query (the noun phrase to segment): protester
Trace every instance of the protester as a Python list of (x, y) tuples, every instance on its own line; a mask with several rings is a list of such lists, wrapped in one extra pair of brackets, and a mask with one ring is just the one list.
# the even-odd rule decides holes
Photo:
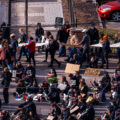
[(109, 67), (109, 63), (108, 59), (110, 51), (111, 51), (110, 48), (110, 43), (108, 39), (108, 36), (103, 36), (103, 39), (104, 41), (102, 45), (102, 63), (101, 68), (104, 68), (104, 64), (106, 64), (106, 69), (110, 68)]
[(9, 102), (9, 94), (8, 90), (10, 85), (12, 74), (10, 73), (8, 68), (6, 68), (8, 67), (4, 68), (4, 73), (3, 71), (2, 77), (3, 79), (1, 85), (2, 83), (3, 89), (3, 95), (5, 103), (6, 104), (10, 103)]
[(14, 58), (14, 64), (16, 65), (17, 60), (16, 57), (17, 57), (16, 54), (18, 54), (18, 42), (15, 37), (16, 37), (14, 33), (13, 32), (10, 36), (11, 43), (10, 41), (10, 43), (12, 50)]
[(3, 40), (2, 43), (2, 47), (0, 49), (0, 61), (2, 68), (4, 68), (6, 64), (5, 61), (5, 55), (4, 44), (6, 40)]
[(10, 47), (8, 43), (6, 43), (4, 44), (5, 52), (5, 60), (6, 64), (11, 71), (13, 68), (13, 64), (14, 60), (15, 60), (13, 51), (11, 47)]
[(37, 23), (37, 29), (35, 31), (36, 41), (41, 42), (42, 38), (43, 35), (44, 37), (44, 30), (41, 25), (41, 23)]
[[(119, 49), (118, 47), (116, 52), (118, 57), (118, 65), (120, 62), (120, 48)], [(120, 42), (120, 31), (115, 38), (117, 43)]]
[(45, 35), (45, 39), (47, 40), (45, 40), (48, 44), (46, 47), (45, 54), (46, 52), (45, 56), (45, 60), (42, 62), (47, 62), (49, 50), (49, 39), (50, 35), (52, 35), (50, 31), (46, 31)]
[[(62, 28), (58, 31), (56, 40), (59, 40), (60, 43), (67, 43), (67, 42), (69, 35), (68, 30), (66, 25), (62, 26), (64, 27), (60, 27)], [(62, 57), (66, 56), (66, 49), (64, 45), (62, 45), (59, 51), (59, 57), (61, 57), (62, 55)]]
[(85, 34), (82, 39), (82, 41), (77, 45), (82, 45), (83, 46), (83, 50), (82, 54), (83, 56), (83, 60), (81, 61), (85, 61), (86, 56), (87, 54), (87, 62), (89, 66), (90, 60), (90, 53), (89, 55), (90, 49), (90, 37), (87, 29), (85, 32)]
[[(71, 35), (70, 40), (70, 44), (72, 45), (76, 45), (80, 42), (77, 41), (79, 41), (77, 35), (76, 36), (75, 31), (71, 30), (70, 33), (70, 37)], [(74, 47), (70, 47), (70, 51), (68, 56), (66, 60), (65, 61), (69, 62), (70, 60), (76, 52), (76, 48)]]
[(92, 22), (91, 27), (88, 31), (88, 33), (90, 37), (90, 44), (94, 44), (99, 43), (99, 33), (97, 29), (95, 27), (95, 23), (93, 23)]
[(49, 46), (49, 50), (51, 58), (51, 61), (49, 66), (47, 67), (53, 67), (53, 62), (55, 61), (58, 65), (59, 68), (61, 64), (61, 63), (55, 59), (56, 50), (58, 49), (58, 45), (56, 44), (58, 44), (54, 39), (52, 35), (49, 37), (50, 41)]
[[(19, 43), (27, 43), (27, 36), (24, 31), (25, 30), (21, 28), (20, 27), (19, 32), (21, 35), (21, 37)], [(27, 60), (25, 61), (28, 61), (27, 48), (24, 47), (26, 46), (22, 46), (20, 50), (20, 54), (18, 60), (19, 62), (21, 60), (21, 56), (24, 54), (25, 55)]]
[(31, 65), (31, 58), (33, 61), (34, 67), (36, 65), (35, 58), (36, 47), (35, 49), (36, 45), (35, 41), (34, 43), (33, 37), (30, 37), (30, 43), (25, 45), (25, 47), (28, 47), (29, 49), (29, 62)]

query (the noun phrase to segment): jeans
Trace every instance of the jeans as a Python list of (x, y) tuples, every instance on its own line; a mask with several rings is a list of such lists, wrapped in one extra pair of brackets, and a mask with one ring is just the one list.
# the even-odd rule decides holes
[(68, 60), (70, 60), (76, 52), (76, 48), (75, 47), (71, 47), (70, 50), (69, 57), (68, 55)]
[(110, 67), (109, 66), (109, 60), (108, 62), (109, 53), (103, 53), (102, 56), (102, 65), (103, 67), (106, 62), (106, 68)]
[(45, 55), (45, 59), (47, 62), (49, 50), (48, 49), (47, 47), (45, 53), (46, 53)]
[(35, 53), (30, 53), (29, 56), (29, 62), (31, 65), (31, 58), (33, 61), (35, 67), (36, 62), (35, 64), (35, 57), (34, 59)]
[(54, 60), (59, 66), (60, 62), (59, 62), (54, 58), (55, 56), (56, 51), (50, 51), (51, 59), (51, 64), (49, 65), (53, 66), (53, 64)]
[(3, 95), (5, 103), (9, 103), (9, 97), (8, 88), (4, 88), (3, 91)]
[(15, 59), (13, 64), (15, 64), (15, 66), (17, 61), (16, 58), (16, 50), (15, 52), (14, 50), (13, 55)]
[(23, 53), (24, 53), (25, 57), (26, 55), (26, 57), (28, 61), (28, 57), (26, 48), (23, 46), (20, 51), (19, 62)]
[(66, 49), (64, 45), (62, 45), (59, 51), (59, 56), (66, 56)]
[[(62, 45), (59, 51), (59, 55), (62, 56), (66, 56), (66, 47), (63, 45)], [(67, 39), (65, 39), (64, 38), (63, 43), (66, 43), (67, 41)]]

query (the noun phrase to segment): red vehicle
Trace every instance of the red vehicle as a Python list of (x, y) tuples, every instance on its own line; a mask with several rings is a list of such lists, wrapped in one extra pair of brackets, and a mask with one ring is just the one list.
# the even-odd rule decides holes
[(120, 2), (117, 0), (115, 1), (109, 2), (102, 5), (98, 8), (98, 12), (101, 18), (110, 19), (112, 19), (114, 21), (120, 21)]

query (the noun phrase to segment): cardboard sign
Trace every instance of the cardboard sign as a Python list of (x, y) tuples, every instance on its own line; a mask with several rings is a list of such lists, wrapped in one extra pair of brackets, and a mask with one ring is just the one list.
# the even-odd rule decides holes
[(67, 63), (65, 71), (65, 73), (69, 73), (70, 74), (71, 73), (72, 74), (76, 73), (75, 72), (80, 70), (80, 65)]
[(84, 75), (87, 76), (100, 76), (101, 72), (101, 70), (100, 69), (92, 68), (87, 68), (85, 71)]

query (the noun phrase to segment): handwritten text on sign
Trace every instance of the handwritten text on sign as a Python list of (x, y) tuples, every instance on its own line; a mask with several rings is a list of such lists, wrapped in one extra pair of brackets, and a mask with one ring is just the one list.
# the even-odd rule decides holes
[(70, 73), (74, 74), (75, 72), (80, 70), (80, 65), (67, 63), (65, 71), (65, 73)]
[(100, 69), (92, 68), (87, 68), (85, 71), (84, 75), (91, 76), (99, 76), (101, 74), (101, 70)]

